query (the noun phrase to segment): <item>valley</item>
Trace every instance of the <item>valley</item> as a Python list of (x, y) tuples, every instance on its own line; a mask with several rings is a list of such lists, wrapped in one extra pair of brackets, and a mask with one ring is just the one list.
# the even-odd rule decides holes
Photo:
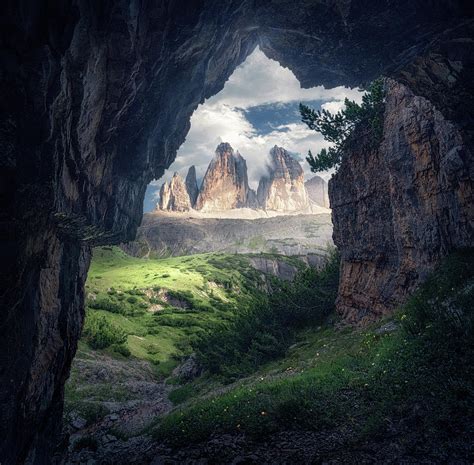
[[(448, 452), (452, 463), (465, 463), (468, 416), (461, 414), (460, 403), (469, 411), (469, 397), (472, 392), (472, 319), (469, 312), (473, 297), (472, 249), (450, 256), (404, 307), (392, 316), (360, 329), (342, 325), (333, 308), (338, 283), (338, 258), (334, 255), (320, 271), (310, 269), (295, 259), (274, 256), (301, 270), (292, 281), (283, 282), (275, 276), (265, 276), (248, 264), (252, 256), (213, 254), (147, 260), (130, 257), (117, 248), (96, 249), (87, 286), (88, 294), (87, 322), (94, 315), (101, 315), (119, 331), (126, 332), (125, 351), (113, 346), (93, 350), (85, 330), (66, 390), (65, 422), (71, 436), (67, 463), (200, 463), (204, 461), (269, 464), (279, 461), (306, 463), (330, 458), (331, 463), (371, 463), (416, 462), (420, 440), (424, 445), (427, 463)], [(118, 313), (110, 303), (126, 302)], [(272, 285), (271, 295), (263, 283), (268, 280)], [(246, 337), (255, 342), (251, 347), (245, 344)], [(449, 419), (449, 430), (441, 427)], [(103, 303), (108, 295), (109, 308)]]

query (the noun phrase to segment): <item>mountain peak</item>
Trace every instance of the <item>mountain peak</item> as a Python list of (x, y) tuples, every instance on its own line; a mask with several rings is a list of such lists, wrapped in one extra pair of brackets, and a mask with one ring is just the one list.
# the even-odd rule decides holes
[(257, 192), (257, 199), (260, 206), (265, 209), (280, 211), (285, 211), (304, 210), (310, 206), (304, 183), (304, 173), (300, 164), (287, 150), (276, 145), (270, 151), (269, 175), (261, 178)]
[(188, 170), (185, 181), (186, 188), (190, 199), (191, 205), (194, 209), (196, 202), (199, 193), (199, 189), (197, 184), (196, 169), (193, 164)]
[(203, 180), (202, 186), (196, 202), (196, 210), (212, 211), (226, 210), (248, 206), (248, 201), (249, 191), (246, 160), (237, 152), (235, 154), (233, 149), (229, 143), (223, 142), (218, 145), (216, 149), (216, 156), (209, 165)]
[(221, 142), (217, 147), (215, 152), (218, 154), (231, 153), (229, 154), (234, 155), (234, 151), (231, 145), (227, 142)]
[(160, 191), (160, 199), (157, 208), (160, 210), (165, 210), (179, 212), (189, 211), (192, 207), (189, 195), (183, 179), (176, 171), (171, 180), (162, 184)]

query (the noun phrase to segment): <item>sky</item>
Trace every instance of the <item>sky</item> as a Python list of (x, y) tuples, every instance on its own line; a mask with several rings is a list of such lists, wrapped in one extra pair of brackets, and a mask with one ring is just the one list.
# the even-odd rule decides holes
[[(307, 180), (313, 176), (307, 163), (304, 159), (309, 149), (314, 153), (327, 146), (321, 135), (309, 129), (301, 121), (298, 106), (301, 101), (315, 109), (324, 108), (334, 112), (341, 108), (345, 97), (360, 102), (361, 94), (358, 90), (341, 87), (326, 89), (321, 86), (305, 89), (301, 88), (299, 81), (289, 69), (283, 67), (277, 62), (268, 58), (258, 48), (234, 72), (225, 85), (223, 90), (206, 101), (196, 109), (191, 119), (191, 127), (184, 143), (179, 150), (175, 161), (160, 179), (152, 182), (148, 187), (144, 204), (144, 212), (154, 209), (162, 183), (169, 180), (176, 170), (185, 178), (188, 168), (192, 165), (196, 166), (198, 181), (203, 177), (218, 144), (226, 141), (247, 160), (250, 187), (257, 188), (259, 178), (265, 173), (270, 149), (275, 145), (283, 147), (294, 155), (302, 164)], [(328, 178), (331, 173), (319, 173), (323, 177)]]

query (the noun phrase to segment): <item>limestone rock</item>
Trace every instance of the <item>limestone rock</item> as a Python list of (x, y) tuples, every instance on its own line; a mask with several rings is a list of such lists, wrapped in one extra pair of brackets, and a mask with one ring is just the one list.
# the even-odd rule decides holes
[(443, 256), (455, 249), (474, 245), (474, 157), (469, 147), (454, 124), (447, 120), (427, 99), (415, 95), (405, 86), (389, 79), (387, 83), (387, 100), (385, 114), (383, 142), (378, 149), (366, 150), (362, 140), (358, 140), (346, 154), (338, 171), (329, 183), (329, 194), (331, 201), (334, 230), (333, 238), (342, 255), (342, 263), (337, 310), (348, 323), (364, 324), (390, 312), (403, 302), (426, 277)]
[(329, 204), (328, 187), (327, 183), (324, 179), (319, 176), (315, 176), (305, 182), (305, 186), (309, 199), (318, 205), (329, 209)]
[(187, 188), (182, 178), (178, 173), (175, 173), (170, 181), (163, 184), (160, 191), (160, 198), (158, 206), (158, 210), (164, 210), (178, 212), (182, 212), (189, 211), (192, 207)]
[(227, 143), (221, 143), (217, 148), (214, 157), (209, 165), (202, 184), (201, 189), (196, 202), (196, 209), (204, 211), (215, 211), (246, 207), (249, 200), (249, 191), (246, 160), (237, 152), (234, 152), (233, 148)]
[(302, 167), (297, 160), (292, 157), (290, 153), (281, 147), (274, 146), (270, 152), (270, 157), (269, 174), (261, 178), (259, 184), (257, 193), (258, 203), (264, 209), (280, 211), (285, 211), (304, 210), (310, 206), (304, 183), (304, 175)]

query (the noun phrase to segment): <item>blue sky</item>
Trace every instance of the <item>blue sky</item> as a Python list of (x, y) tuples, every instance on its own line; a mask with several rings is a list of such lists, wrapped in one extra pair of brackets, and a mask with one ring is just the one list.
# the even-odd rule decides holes
[[(345, 97), (359, 101), (361, 95), (357, 90), (340, 87), (329, 89), (320, 86), (307, 89), (302, 89), (297, 79), (289, 69), (283, 67), (276, 61), (269, 59), (257, 48), (240, 67), (236, 69), (220, 93), (212, 97), (197, 108), (191, 119), (191, 127), (184, 144), (180, 147), (175, 161), (160, 180), (154, 181), (148, 187), (144, 204), (144, 211), (149, 211), (154, 208), (158, 195), (159, 188), (163, 182), (169, 180), (176, 170), (185, 177), (188, 167), (195, 164), (199, 179), (203, 176), (218, 144), (222, 142), (229, 142), (247, 161), (250, 185), (256, 188), (259, 179), (266, 171), (268, 152), (276, 144), (304, 158), (309, 148), (315, 152), (327, 145), (319, 134), (310, 130), (301, 122), (298, 110), (299, 103), (303, 102), (315, 108), (325, 108), (331, 111), (340, 110)], [(307, 178), (312, 176), (306, 162), (302, 162)], [(327, 177), (329, 173), (321, 173)]]

